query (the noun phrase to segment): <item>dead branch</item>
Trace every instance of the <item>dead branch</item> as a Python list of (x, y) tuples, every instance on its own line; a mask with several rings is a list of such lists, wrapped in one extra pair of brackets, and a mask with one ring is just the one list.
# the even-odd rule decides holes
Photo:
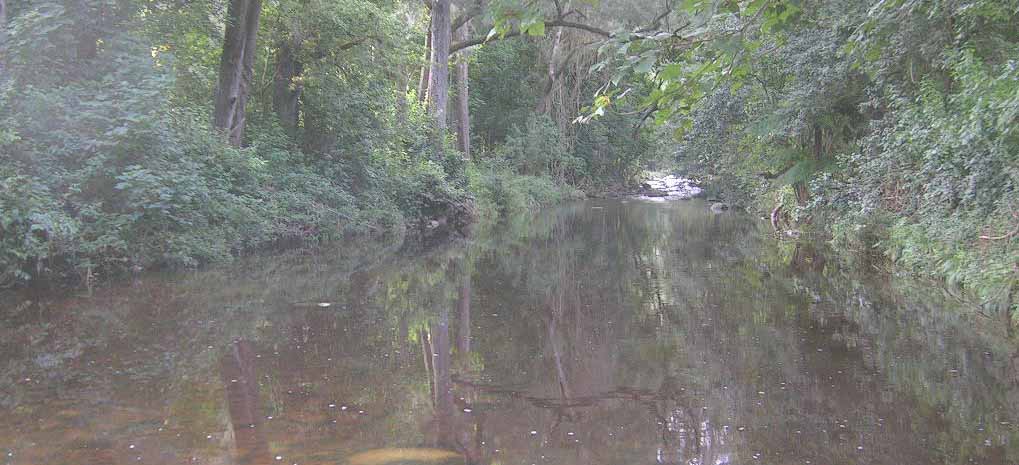
[(784, 203), (780, 202), (772, 211), (770, 217), (771, 224), (775, 232), (781, 232), (781, 227), (780, 223), (781, 219), (781, 214), (784, 207)]

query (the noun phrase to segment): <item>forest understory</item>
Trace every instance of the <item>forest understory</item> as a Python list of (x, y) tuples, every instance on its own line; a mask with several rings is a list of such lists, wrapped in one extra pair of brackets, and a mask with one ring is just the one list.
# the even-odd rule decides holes
[(1017, 325), (1019, 314), (1019, 0), (622, 0), (610, 2), (423, 0), (0, 0), (0, 286), (21, 286), (44, 280), (75, 282), (158, 268), (191, 268), (280, 245), (463, 231), (471, 222), (526, 212), (590, 194), (638, 190), (646, 169), (705, 179), (708, 195), (767, 217), (774, 229), (829, 243), (845, 265), (927, 276), (975, 303), (981, 313)]

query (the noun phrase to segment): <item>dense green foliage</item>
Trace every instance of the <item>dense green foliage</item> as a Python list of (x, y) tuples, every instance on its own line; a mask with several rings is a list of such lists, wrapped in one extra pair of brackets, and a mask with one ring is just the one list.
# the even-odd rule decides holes
[[(540, 81), (543, 70), (534, 60), (540, 46), (535, 40), (485, 48), (475, 60), (478, 84), (470, 108), (480, 116), (472, 125), (481, 149), (471, 164), (453, 149), (437, 152), (428, 137), (428, 116), (408, 80), (420, 70), (424, 30), (418, 4), (380, 1), (266, 1), (262, 8), (243, 146), (231, 147), (210, 122), (225, 24), (225, 3), (214, 0), (180, 3), (96, 0), (35, 0), (13, 4), (1, 29), (0, 63), (5, 66), (0, 85), (0, 286), (44, 276), (91, 280), (99, 273), (164, 266), (191, 266), (227, 259), (243, 251), (283, 242), (339, 239), (353, 235), (414, 231), (434, 220), (462, 223), (467, 216), (533, 208), (580, 195), (575, 186), (593, 187), (594, 172), (601, 183), (628, 181), (603, 168), (589, 168), (568, 146), (567, 136), (535, 107), (541, 85), (532, 85), (513, 96), (497, 81), (513, 68), (520, 84)], [(301, 105), (295, 125), (277, 117), (279, 65), (285, 55), (299, 65), (286, 87)]]
[(1011, 0), (936, 1), (880, 0), (861, 2), (837, 0), (802, 0), (729, 2), (682, 1), (678, 33), (619, 34), (605, 44), (601, 66), (615, 71), (618, 85), (603, 90), (591, 110), (596, 114), (623, 100), (627, 82), (640, 82), (651, 91), (641, 104), (657, 111), (657, 122), (674, 130), (680, 141), (677, 158), (683, 169), (716, 179), (731, 200), (774, 216), (777, 228), (815, 232), (832, 239), (837, 248), (889, 259), (903, 269), (943, 279), (951, 288), (965, 287), (991, 312), (1019, 321), (1019, 250), (1016, 246), (1019, 117), (1019, 4)]
[[(11, 5), (0, 32), (0, 283), (20, 282), (50, 273), (91, 277), (96, 270), (198, 265), (283, 241), (332, 240), (353, 235), (427, 229), (448, 223), (454, 230), (475, 217), (538, 207), (594, 191), (617, 190), (634, 185), (646, 167), (668, 164), (715, 181), (731, 200), (771, 214), (776, 229), (811, 232), (869, 258), (886, 257), (904, 269), (930, 275), (972, 292), (987, 309), (1018, 322), (1019, 247), (1017, 176), (1019, 95), (1019, 4), (1014, 0), (740, 0), (614, 1), (605, 4), (501, 1), (455, 4), (451, 12), (400, 0), (203, 0), (183, 3), (131, 0), (32, 0)], [(256, 46), (241, 87), (247, 98), (239, 131), (219, 118), (226, 69), (233, 2), (261, 4)], [(450, 79), (434, 77), (433, 22), (444, 18), (451, 22)], [(469, 67), (470, 94), (458, 101), (467, 86), (451, 85)], [(450, 98), (449, 109), (434, 101), (433, 85)]]

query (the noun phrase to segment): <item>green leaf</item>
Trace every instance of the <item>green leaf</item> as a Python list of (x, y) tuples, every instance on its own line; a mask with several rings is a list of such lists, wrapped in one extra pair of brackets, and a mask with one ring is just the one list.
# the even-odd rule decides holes
[(674, 80), (680, 76), (682, 72), (682, 66), (678, 63), (671, 63), (673, 64), (666, 65), (658, 74), (659, 79), (663, 81), (669, 81)]
[(655, 56), (650, 56), (642, 59), (634, 68), (634, 72), (638, 74), (645, 74), (649, 72), (657, 60)]
[(527, 35), (540, 37), (545, 35), (545, 25), (544, 21), (539, 20), (530, 26), (526, 31)]
[(756, 15), (759, 10), (768, 3), (768, 0), (753, 0), (747, 6), (744, 12), (744, 16), (752, 16)]

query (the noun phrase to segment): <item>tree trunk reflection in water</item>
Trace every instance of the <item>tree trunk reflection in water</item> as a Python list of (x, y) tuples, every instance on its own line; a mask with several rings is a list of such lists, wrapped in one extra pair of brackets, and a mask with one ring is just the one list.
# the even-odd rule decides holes
[(268, 464), (272, 462), (267, 442), (260, 428), (259, 397), (258, 379), (255, 367), (255, 354), (252, 344), (247, 341), (238, 341), (232, 345), (222, 357), (220, 363), (220, 374), (225, 387), (228, 406), (235, 442), (237, 462), (244, 465)]
[(455, 447), (453, 432), (453, 404), (450, 366), (451, 362), (449, 328), (449, 310), (444, 305), (436, 321), (431, 324), (433, 341), (432, 348), (434, 397), (436, 429), (436, 447), (450, 449)]
[(459, 289), (458, 298), (459, 321), (458, 338), (458, 351), (465, 364), (469, 363), (468, 356), (470, 351), (471, 327), (471, 275), (469, 267), (469, 262), (465, 259), (462, 281)]

